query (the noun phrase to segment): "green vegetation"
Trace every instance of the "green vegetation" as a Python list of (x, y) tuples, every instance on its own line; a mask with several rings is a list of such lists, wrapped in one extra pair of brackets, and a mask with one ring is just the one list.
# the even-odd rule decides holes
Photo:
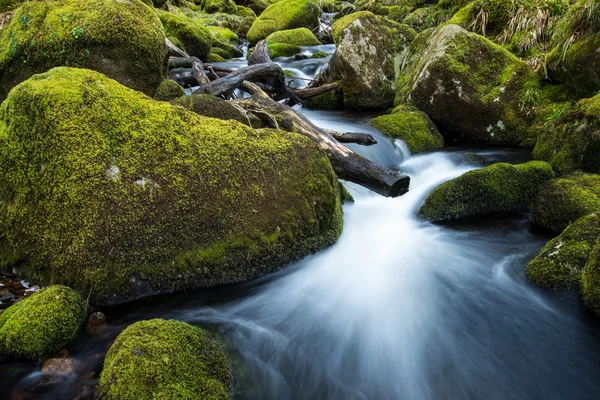
[[(172, 101), (171, 104), (181, 106), (202, 116), (216, 118), (222, 120), (234, 120), (249, 125), (248, 117), (238, 108), (237, 108), (227, 101), (213, 96), (202, 94), (196, 94), (188, 96), (180, 97)], [(260, 126), (261, 123), (255, 122), (251, 125), (254, 127)]]
[(107, 354), (96, 392), (96, 398), (104, 400), (143, 399), (175, 399), (190, 400), (194, 399), (223, 400), (230, 399), (229, 390), (231, 383), (231, 374), (229, 368), (229, 362), (219, 343), (203, 330), (185, 323), (173, 320), (152, 319), (138, 322), (128, 327), (119, 335)]
[(343, 92), (340, 85), (337, 89), (314, 97), (309, 98), (304, 101), (303, 107), (310, 109), (329, 110), (340, 110), (344, 108), (343, 99)]
[(273, 43), (268, 45), (268, 49), (270, 50), (270, 56), (273, 60), (278, 57), (287, 57), (292, 56), (296, 54), (301, 53), (302, 50), (300, 46), (292, 44), (280, 43)]
[(318, 17), (320, 13), (319, 8), (310, 0), (283, 0), (269, 6), (254, 22), (248, 32), (247, 37), (251, 44), (256, 44), (259, 40), (264, 39), (272, 33), (278, 31), (304, 27), (304, 28), (313, 29), (319, 25)]
[(42, 289), (37, 293), (13, 305), (0, 315), (0, 355), (4, 354), (10, 357), (36, 360), (42, 359), (55, 353), (75, 336), (84, 320), (86, 315), (84, 301), (78, 293), (66, 287), (57, 285)]
[(554, 174), (550, 165), (540, 161), (532, 161), (527, 163), (516, 165), (501, 163), (495, 164), (485, 168), (468, 172), (459, 177), (445, 183), (436, 188), (427, 198), (418, 213), (419, 217), (432, 221), (443, 221), (496, 212), (526, 210), (543, 183), (553, 178)]
[(591, 253), (582, 275), (582, 279), (581, 290), (585, 304), (595, 313), (600, 315), (600, 242), (598, 242)]
[(209, 54), (212, 44), (212, 35), (204, 25), (198, 20), (190, 18), (183, 14), (177, 14), (160, 10), (156, 10), (164, 27), (165, 35), (175, 43), (181, 46), (182, 50), (186, 51), (189, 55), (204, 58)]
[(56, 66), (73, 66), (90, 68), (101, 72), (127, 86), (152, 96), (162, 80), (166, 65), (166, 49), (162, 25), (154, 10), (138, 0), (123, 2), (108, 0), (59, 0), (46, 2), (27, 2), (18, 9), (9, 25), (0, 31), (0, 101), (4, 99), (11, 88), (35, 74), (43, 72)]
[(185, 92), (183, 88), (179, 84), (173, 80), (167, 79), (162, 82), (157, 89), (155, 94), (154, 99), (158, 101), (170, 101), (176, 99), (180, 97), (185, 96)]
[(203, 117), (179, 107), (153, 100), (93, 71), (80, 69), (56, 68), (44, 74), (38, 75), (16, 87), (0, 107), (0, 227), (7, 244), (0, 258), (7, 269), (16, 261), (24, 276), (41, 283), (63, 283), (92, 295), (97, 303), (117, 303), (155, 293), (170, 292), (250, 279), (278, 270), (289, 263), (334, 243), (343, 228), (338, 183), (327, 156), (306, 137), (276, 130), (254, 130), (240, 123)]
[(541, 189), (532, 205), (531, 219), (533, 223), (547, 228), (557, 232), (561, 232), (570, 224), (578, 219), (596, 211), (600, 211), (600, 175), (590, 174), (576, 172), (550, 182)]
[(378, 117), (371, 120), (371, 124), (384, 133), (394, 138), (405, 141), (412, 154), (437, 150), (443, 147), (444, 142), (443, 138), (435, 126), (427, 116), (415, 107), (409, 106), (398, 106), (391, 114)]
[(268, 44), (277, 43), (283, 43), (295, 45), (300, 46), (311, 46), (320, 45), (321, 43), (314, 35), (311, 31), (305, 28), (298, 28), (296, 29), (286, 30), (275, 32), (266, 37), (266, 41)]

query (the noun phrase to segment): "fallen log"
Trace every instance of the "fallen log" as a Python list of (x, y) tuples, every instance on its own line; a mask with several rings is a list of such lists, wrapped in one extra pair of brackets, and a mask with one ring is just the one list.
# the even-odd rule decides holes
[[(338, 83), (332, 83), (324, 85), (317, 87), (312, 87), (300, 89), (292, 89), (292, 92), (301, 99), (303, 100), (323, 94), (332, 91), (337, 90), (339, 86)], [(287, 96), (278, 95), (273, 98), (277, 101), (285, 99)]]
[(199, 85), (199, 86), (203, 86), (211, 82), (210, 81), (210, 80), (204, 71), (204, 64), (199, 59), (195, 57), (191, 57), (192, 59), (192, 74), (197, 81)]
[(256, 65), (260, 64), (271, 63), (270, 54), (267, 43), (263, 40), (258, 42), (248, 60), (248, 65)]
[(370, 189), (386, 197), (397, 197), (407, 192), (410, 180), (408, 176), (396, 171), (385, 168), (355, 153), (335, 140), (330, 134), (314, 125), (307, 118), (288, 107), (273, 100), (255, 84), (246, 81), (242, 84), (253, 97), (236, 100), (231, 102), (261, 118), (269, 126), (301, 134), (308, 137), (322, 148), (328, 152), (332, 166), (339, 178), (353, 182)]
[(168, 50), (168, 54), (169, 56), (178, 57), (183, 57), (188, 58), (189, 56), (188, 54), (179, 48), (175, 45), (167, 38), (165, 38), (165, 42)]
[(324, 129), (328, 133), (336, 140), (341, 143), (353, 143), (368, 146), (372, 145), (377, 144), (376, 140), (372, 135), (364, 133), (352, 132), (347, 132), (347, 133)]

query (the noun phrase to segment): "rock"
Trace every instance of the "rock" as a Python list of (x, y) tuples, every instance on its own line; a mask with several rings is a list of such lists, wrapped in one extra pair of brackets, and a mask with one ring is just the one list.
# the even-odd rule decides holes
[(0, 228), (6, 238), (11, 257), (17, 262), (24, 276), (35, 275), (40, 283), (66, 281), (87, 295), (91, 290), (96, 305), (118, 303), (150, 295), (243, 281), (275, 271), (289, 263), (331, 245), (341, 233), (342, 223), (337, 181), (327, 155), (305, 137), (276, 130), (254, 130), (237, 122), (207, 118), (164, 102), (157, 102), (93, 71), (67, 68), (57, 68), (33, 78), (15, 88), (0, 108)]
[(583, 270), (594, 247), (600, 240), (600, 213), (596, 212), (581, 218), (567, 227), (558, 237), (548, 242), (537, 257), (527, 265), (527, 275), (530, 281), (539, 286), (555, 289), (578, 290)]
[(42, 289), (38, 293), (11, 306), (0, 316), (0, 353), (10, 357), (37, 360), (41, 359), (56, 352), (76, 335), (85, 317), (85, 304), (80, 295), (72, 289), (62, 286), (55, 285)]
[(203, 11), (210, 14), (217, 13), (233, 14), (237, 14), (237, 7), (236, 3), (232, 0), (200, 0), (195, 2), (195, 3), (199, 5)]
[[(238, 108), (234, 106), (229, 102), (219, 98), (204, 94), (195, 94), (193, 95), (181, 97), (172, 101), (171, 104), (181, 106), (197, 114), (207, 117), (217, 118), (223, 120), (234, 120), (250, 126), (248, 117)], [(252, 120), (252, 126), (257, 127), (261, 126), (259, 121)]]
[(344, 98), (342, 90), (340, 84), (337, 89), (309, 98), (304, 100), (303, 107), (308, 109), (331, 110), (342, 110), (344, 107)]
[(170, 79), (166, 79), (158, 87), (154, 96), (154, 99), (158, 101), (170, 101), (176, 99), (180, 97), (185, 96), (185, 90), (175, 81)]
[(419, 217), (432, 221), (443, 221), (459, 219), (465, 217), (499, 212), (527, 210), (532, 200), (544, 182), (553, 178), (554, 174), (550, 165), (540, 161), (532, 161), (527, 163), (515, 165), (500, 163), (481, 169), (468, 172), (459, 177), (444, 183), (432, 191), (418, 213)]
[(267, 8), (272, 4), (267, 0), (238, 0), (237, 3), (250, 9), (254, 11), (257, 16), (258, 16)]
[(530, 138), (529, 121), (522, 103), (526, 92), (536, 90), (538, 83), (530, 67), (503, 48), (480, 36), (469, 32), (455, 25), (445, 25), (434, 31), (429, 30), (419, 34), (413, 42), (403, 65), (396, 96), (396, 104), (413, 104), (427, 114), (446, 138), (454, 141), (500, 145), (519, 145)]
[(598, 242), (592, 251), (583, 271), (581, 283), (581, 290), (584, 302), (585, 302), (586, 306), (600, 316), (600, 242)]
[(239, 48), (240, 40), (238, 35), (229, 29), (218, 26), (208, 26), (207, 28), (211, 34), (213, 39), (211, 51), (219, 54), (225, 59), (229, 59), (243, 56), (243, 52)]
[(337, 46), (336, 51), (330, 62), (330, 70), (334, 77), (341, 78), (344, 96), (344, 104), (346, 108), (361, 110), (383, 110), (389, 108), (394, 100), (394, 85), (399, 75), (399, 67), (408, 48), (415, 35), (412, 29), (368, 12), (363, 11), (348, 15), (337, 20), (333, 25), (332, 30), (333, 38)]
[(309, 0), (283, 0), (271, 5), (255, 20), (247, 34), (247, 38), (252, 45), (256, 44), (259, 40), (264, 39), (272, 33), (278, 31), (304, 27), (311, 30), (319, 26), (319, 18), (320, 11), (316, 4)]
[(381, 116), (371, 120), (372, 125), (387, 135), (404, 141), (412, 154), (438, 150), (442, 148), (444, 144), (443, 138), (428, 116), (415, 107), (404, 105), (394, 109), (391, 114)]
[(545, 124), (541, 130), (533, 152), (534, 158), (547, 161), (556, 169), (564, 173), (578, 169), (592, 173), (600, 173), (600, 115), (600, 94), (590, 99), (581, 100), (577, 105), (559, 117)]
[(107, 327), (106, 316), (101, 312), (95, 312), (89, 316), (87, 324), (87, 330), (90, 334), (95, 335), (101, 334)]
[(71, 358), (50, 358), (43, 363), (41, 370), (42, 374), (58, 376), (67, 377), (70, 375), (75, 375), (79, 373), (83, 368), (83, 364), (78, 360)]
[(269, 50), (271, 59), (274, 59), (280, 57), (290, 57), (296, 55), (302, 51), (301, 47), (296, 45), (291, 44), (279, 43), (273, 43), (268, 45)]
[(212, 36), (208, 29), (203, 25), (201, 21), (190, 18), (183, 14), (176, 14), (160, 10), (156, 10), (159, 16), (164, 29), (165, 35), (175, 44), (190, 55), (200, 58), (206, 57), (211, 50), (212, 42)]
[(462, 165), (466, 165), (477, 166), (482, 167), (491, 165), (497, 162), (493, 159), (485, 155), (469, 152), (462, 152), (460, 153), (453, 154), (452, 158), (457, 164)]
[(205, 57), (205, 61), (208, 63), (212, 63), (225, 62), (226, 60), (225, 58), (217, 53), (213, 52), (211, 52)]
[(60, 0), (49, 2), (28, 2), (21, 6), (8, 26), (0, 31), (0, 102), (4, 99), (13, 87), (34, 75), (62, 65), (75, 65), (99, 71), (124, 85), (152, 96), (160, 83), (166, 70), (167, 51), (162, 25), (154, 10), (138, 0), (124, 1), (102, 0)]
[(295, 29), (287, 30), (275, 32), (267, 36), (266, 40), (267, 44), (278, 43), (283, 43), (295, 45), (300, 46), (313, 46), (322, 44), (320, 43), (312, 32), (306, 28), (299, 28)]
[(96, 400), (125, 399), (199, 399), (226, 400), (230, 398), (229, 393), (231, 378), (227, 356), (221, 349), (219, 344), (205, 331), (182, 322), (171, 320), (153, 319), (136, 323), (126, 328), (118, 337), (107, 354), (96, 392)]
[(532, 205), (531, 214), (531, 219), (533, 223), (557, 232), (562, 232), (568, 225), (589, 214), (600, 210), (600, 175), (576, 172), (547, 183), (537, 195)]

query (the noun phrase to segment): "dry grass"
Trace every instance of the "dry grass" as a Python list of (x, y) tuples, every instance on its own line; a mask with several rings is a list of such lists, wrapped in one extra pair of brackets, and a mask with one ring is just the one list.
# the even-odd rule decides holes
[(560, 47), (564, 58), (568, 50), (575, 41), (595, 33), (600, 32), (600, 3), (596, 0), (579, 0), (569, 11), (559, 25), (557, 29), (557, 33), (554, 39), (553, 45)]

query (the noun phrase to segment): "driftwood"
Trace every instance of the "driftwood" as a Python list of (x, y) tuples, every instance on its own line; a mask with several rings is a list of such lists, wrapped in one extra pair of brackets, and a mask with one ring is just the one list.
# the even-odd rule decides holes
[(189, 55), (175, 45), (167, 38), (165, 38), (165, 42), (168, 50), (168, 55), (174, 57), (180, 57), (189, 58)]
[[(323, 94), (338, 89), (338, 83), (331, 83), (317, 87), (312, 87), (300, 89), (292, 89), (292, 92), (298, 97), (303, 100)], [(288, 97), (284, 95), (279, 94), (273, 97), (277, 101), (283, 100)]]
[(270, 54), (267, 43), (263, 39), (256, 44), (256, 45), (254, 50), (250, 56), (248, 60), (248, 65), (255, 65), (262, 64), (271, 63)]
[(308, 137), (322, 148), (328, 152), (333, 167), (339, 178), (353, 182), (368, 188), (384, 196), (391, 197), (396, 197), (408, 192), (410, 178), (399, 172), (385, 168), (357, 154), (341, 144), (325, 131), (317, 127), (306, 118), (289, 107), (275, 101), (271, 98), (255, 84), (246, 81), (242, 84), (252, 97), (231, 101), (236, 105), (254, 114), (270, 126), (301, 134)]
[(199, 86), (203, 86), (209, 83), (211, 81), (210, 80), (204, 71), (204, 64), (198, 58), (194, 57), (192, 57), (192, 74), (199, 84)]
[(364, 133), (352, 132), (339, 132), (327, 129), (323, 129), (328, 133), (336, 140), (341, 143), (354, 143), (366, 146), (377, 144), (376, 139), (372, 135)]

